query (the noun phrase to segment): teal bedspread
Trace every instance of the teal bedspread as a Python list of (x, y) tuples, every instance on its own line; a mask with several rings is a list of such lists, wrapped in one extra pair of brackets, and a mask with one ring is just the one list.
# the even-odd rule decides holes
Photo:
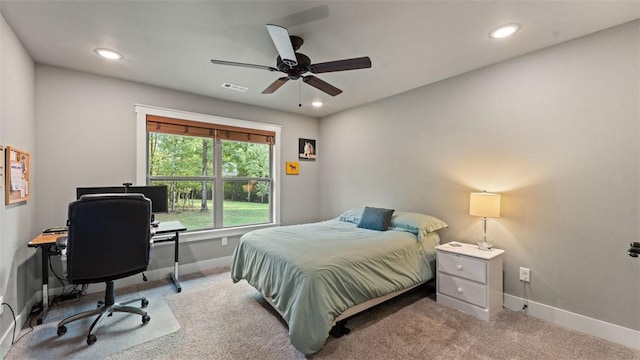
[(377, 231), (357, 228), (355, 224), (336, 220), (329, 220), (324, 222), (264, 229), (253, 231), (242, 236), (232, 256), (231, 276), (234, 283), (244, 279), (274, 303), (289, 326), (290, 341), (301, 353), (310, 354), (318, 351), (323, 347), (335, 319), (348, 308), (374, 298), (432, 279), (434, 275), (435, 247), (440, 241), (435, 231), (419, 241), (413, 233), (393, 230)]

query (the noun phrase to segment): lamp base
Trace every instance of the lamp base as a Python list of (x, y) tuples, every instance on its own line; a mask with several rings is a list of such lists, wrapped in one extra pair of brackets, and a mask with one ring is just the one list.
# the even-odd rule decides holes
[(479, 251), (480, 250), (491, 251), (493, 246), (493, 244), (486, 240), (483, 239), (477, 242)]

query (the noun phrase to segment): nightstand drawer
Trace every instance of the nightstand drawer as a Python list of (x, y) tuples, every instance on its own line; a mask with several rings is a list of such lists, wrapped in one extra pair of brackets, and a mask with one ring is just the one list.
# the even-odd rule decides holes
[(487, 307), (487, 287), (479, 284), (456, 277), (441, 273), (440, 272), (437, 281), (438, 291), (441, 293), (466, 302), (485, 308)]
[(450, 254), (444, 251), (440, 251), (437, 258), (438, 270), (446, 273), (485, 284), (487, 283), (486, 274), (486, 262), (472, 259), (468, 257), (458, 255)]

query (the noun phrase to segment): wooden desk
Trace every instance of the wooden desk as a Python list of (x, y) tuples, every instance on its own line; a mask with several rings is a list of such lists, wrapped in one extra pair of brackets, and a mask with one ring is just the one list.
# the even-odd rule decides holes
[(63, 236), (67, 236), (67, 232), (58, 232), (60, 233), (40, 234), (35, 238), (31, 241), (28, 244), (29, 247), (38, 247), (44, 245), (56, 244), (55, 243), (57, 238)]
[[(42, 280), (42, 289), (43, 293), (42, 306), (42, 315), (47, 313), (49, 306), (48, 302), (49, 296), (48, 292), (49, 270), (49, 257), (53, 255), (60, 255), (60, 251), (56, 244), (57, 237), (67, 237), (67, 232), (58, 232), (60, 233), (41, 234), (28, 243), (28, 247), (38, 248), (42, 250), (41, 256)], [(181, 292), (181, 286), (178, 279), (179, 251), (179, 233), (188, 230), (185, 226), (178, 221), (160, 222), (158, 227), (152, 227), (154, 233), (154, 242), (163, 242), (174, 241), (174, 272), (170, 274), (171, 279), (175, 287), (177, 292)], [(43, 319), (39, 317), (37, 324), (41, 324)], [(155, 237), (160, 237), (156, 240)]]

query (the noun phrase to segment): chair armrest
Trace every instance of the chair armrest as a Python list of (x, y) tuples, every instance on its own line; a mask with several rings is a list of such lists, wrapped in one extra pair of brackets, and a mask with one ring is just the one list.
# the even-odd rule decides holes
[(61, 236), (57, 238), (56, 239), (56, 246), (60, 249), (66, 249), (67, 245), (68, 236)]

